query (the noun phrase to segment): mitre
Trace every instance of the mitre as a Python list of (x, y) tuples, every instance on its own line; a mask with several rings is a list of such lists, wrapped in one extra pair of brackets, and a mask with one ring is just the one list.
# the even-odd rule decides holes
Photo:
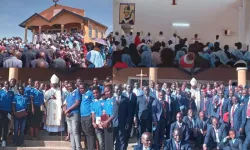
[(55, 84), (59, 82), (59, 78), (54, 74), (53, 74), (50, 80), (52, 84)]
[(197, 85), (197, 80), (194, 78), (192, 78), (190, 82), (191, 86), (193, 86)]

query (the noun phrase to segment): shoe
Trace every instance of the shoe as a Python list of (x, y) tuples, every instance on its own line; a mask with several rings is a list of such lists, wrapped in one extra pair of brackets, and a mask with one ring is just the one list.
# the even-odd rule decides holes
[(2, 141), (2, 147), (6, 147), (6, 141)]

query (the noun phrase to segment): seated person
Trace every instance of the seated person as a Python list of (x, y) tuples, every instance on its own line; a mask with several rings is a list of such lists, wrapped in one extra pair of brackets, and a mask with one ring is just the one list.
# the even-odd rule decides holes
[(141, 137), (141, 140), (142, 144), (136, 145), (134, 148), (134, 150), (156, 150), (154, 145), (152, 145), (152, 142), (153, 138), (151, 134), (152, 133), (146, 132), (144, 132)]
[(169, 139), (165, 142), (164, 149), (165, 150), (191, 150), (191, 148), (188, 141), (185, 141), (182, 137), (182, 130), (180, 128), (176, 128), (175, 130), (174, 128), (173, 135), (172, 134), (173, 138)]
[(242, 141), (240, 139), (236, 138), (236, 131), (233, 129), (232, 128), (229, 132), (229, 136), (228, 136), (223, 139), (223, 144), (226, 146), (222, 149), (225, 150), (242, 150)]
[(221, 149), (223, 148), (223, 144), (222, 140), (227, 136), (227, 133), (224, 125), (220, 125), (218, 120), (217, 118), (213, 118), (212, 121), (212, 126), (209, 127), (207, 131), (207, 133), (205, 137), (203, 146), (203, 150), (207, 150), (208, 148), (211, 149)]
[(188, 112), (188, 116), (184, 116), (183, 121), (184, 122), (188, 125), (189, 130), (190, 134), (190, 138), (195, 138), (197, 134), (195, 124), (196, 126), (195, 122), (196, 118), (195, 120), (194, 114), (192, 109), (189, 109)]

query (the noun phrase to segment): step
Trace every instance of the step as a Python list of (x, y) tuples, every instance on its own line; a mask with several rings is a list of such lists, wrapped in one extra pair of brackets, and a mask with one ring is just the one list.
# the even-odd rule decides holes
[[(31, 147), (59, 147), (57, 148), (66, 147), (70, 147), (71, 145), (71, 143), (70, 142), (62, 141), (39, 141), (25, 140), (24, 143), (26, 146)], [(7, 141), (7, 145), (12, 145), (12, 141)], [(85, 146), (84, 142), (81, 142), (82, 147), (84, 148)]]

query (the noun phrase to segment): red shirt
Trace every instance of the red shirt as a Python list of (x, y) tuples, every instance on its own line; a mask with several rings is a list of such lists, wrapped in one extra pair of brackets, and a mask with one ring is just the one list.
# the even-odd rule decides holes
[(141, 41), (139, 36), (136, 36), (135, 39), (134, 44), (135, 42), (136, 48), (140, 43), (141, 45)]
[(125, 63), (121, 62), (117, 62), (113, 67), (119, 69), (126, 68), (130, 67)]
[(184, 61), (185, 55), (181, 57), (180, 60), (180, 66), (184, 68), (193, 68), (194, 64), (194, 61), (192, 64), (188, 64)]

